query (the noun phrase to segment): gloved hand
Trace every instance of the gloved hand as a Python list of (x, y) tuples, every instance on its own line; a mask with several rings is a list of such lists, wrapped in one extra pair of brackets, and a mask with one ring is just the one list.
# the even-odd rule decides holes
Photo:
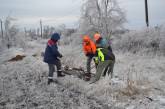
[(61, 53), (59, 56), (59, 58), (62, 58), (63, 57)]
[(94, 55), (90, 53), (87, 53), (86, 55), (87, 57), (92, 56)]

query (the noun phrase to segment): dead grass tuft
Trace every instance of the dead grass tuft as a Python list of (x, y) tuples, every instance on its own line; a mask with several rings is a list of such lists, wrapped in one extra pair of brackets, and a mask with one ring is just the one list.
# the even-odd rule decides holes
[(137, 87), (136, 86), (134, 81), (128, 79), (127, 81), (127, 85), (125, 89), (124, 87), (124, 90), (120, 90), (120, 92), (122, 95), (131, 96), (139, 94), (139, 91)]

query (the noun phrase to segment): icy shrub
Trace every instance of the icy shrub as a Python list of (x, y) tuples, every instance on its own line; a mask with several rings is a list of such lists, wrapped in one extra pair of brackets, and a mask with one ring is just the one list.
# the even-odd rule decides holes
[(165, 41), (163, 37), (164, 33), (165, 33), (164, 28), (164, 26), (157, 26), (159, 27), (151, 28), (147, 28), (143, 30), (133, 31), (131, 31), (121, 36), (121, 38), (115, 40), (114, 45), (115, 47), (114, 48), (118, 50), (121, 50), (125, 52), (129, 51), (133, 53), (138, 53), (136, 52), (142, 51), (146, 53), (152, 52), (155, 53), (159, 52), (164, 51), (164, 41)]
[(76, 46), (81, 44), (81, 35), (77, 32), (70, 34), (66, 34), (65, 32), (65, 34), (61, 36), (60, 43), (60, 45), (71, 45), (71, 44)]
[(165, 55), (165, 38), (162, 38), (161, 42), (160, 40), (160, 48), (161, 52)]
[(165, 54), (165, 24), (160, 31), (161, 36), (160, 45), (160, 49), (163, 54)]
[(64, 65), (68, 65), (70, 67), (77, 67), (84, 66), (85, 65), (84, 60), (85, 62), (85, 57), (82, 51), (82, 49), (81, 45), (79, 46), (78, 44), (77, 46), (71, 45), (66, 45), (68, 46), (62, 45), (62, 47), (61, 45), (59, 49), (60, 51), (63, 55), (62, 62)]
[(19, 30), (17, 26), (12, 23), (12, 22), (17, 19), (15, 19), (11, 17), (7, 17), (5, 20), (4, 25), (5, 29), (4, 33), (5, 33), (3, 37), (0, 37), (1, 42), (3, 49), (14, 47), (18, 47), (25, 48), (26, 46), (25, 39), (26, 41), (24, 34)]
[(17, 43), (15, 45), (18, 47), (25, 49), (26, 49), (27, 45), (26, 43), (26, 39), (23, 33), (19, 32), (21, 33), (18, 33), (15, 37), (16, 39), (14, 43)]
[(137, 89), (135, 85), (134, 86), (134, 81), (127, 80), (129, 81), (127, 81), (127, 85), (123, 90), (122, 89), (120, 93), (127, 96), (131, 96), (135, 95), (139, 93), (138, 91), (138, 87)]
[(0, 39), (0, 53), (3, 49), (4, 51), (4, 46), (3, 41), (4, 40)]

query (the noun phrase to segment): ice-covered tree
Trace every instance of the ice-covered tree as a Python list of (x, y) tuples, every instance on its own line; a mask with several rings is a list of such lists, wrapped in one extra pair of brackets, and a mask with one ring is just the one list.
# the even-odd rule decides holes
[(80, 30), (82, 33), (83, 34), (91, 34), (96, 31), (100, 32), (104, 37), (110, 37), (111, 33), (118, 29), (119, 29), (123, 28), (123, 24), (126, 20), (124, 12), (119, 6), (117, 0), (86, 0), (84, 4), (83, 3), (82, 11), (82, 15), (80, 19)]
[(2, 40), (1, 40), (3, 48), (10, 48), (14, 46), (19, 46), (24, 48), (25, 46), (25, 38), (21, 32), (19, 30), (16, 25), (13, 24), (13, 21), (17, 20), (12, 17), (8, 16), (5, 20), (4, 22), (5, 32), (4, 30), (5, 34)]
[(16, 27), (16, 26), (12, 24), (12, 21), (17, 20), (9, 16), (5, 19), (4, 25), (5, 29), (5, 36), (3, 40), (4, 40), (5, 45), (9, 48), (14, 45), (16, 44), (14, 42), (16, 41), (16, 37), (15, 36), (19, 31)]

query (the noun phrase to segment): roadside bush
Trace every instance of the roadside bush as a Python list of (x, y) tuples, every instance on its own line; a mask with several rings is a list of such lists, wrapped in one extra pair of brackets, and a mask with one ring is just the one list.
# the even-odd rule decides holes
[(129, 51), (133, 53), (136, 53), (141, 51), (147, 53), (164, 53), (165, 51), (164, 43), (165, 43), (164, 35), (165, 33), (165, 27), (163, 26), (156, 26), (158, 27), (151, 28), (147, 28), (143, 30), (133, 31), (128, 32), (124, 34), (119, 38), (114, 41), (114, 47), (117, 51), (118, 50), (125, 52)]

